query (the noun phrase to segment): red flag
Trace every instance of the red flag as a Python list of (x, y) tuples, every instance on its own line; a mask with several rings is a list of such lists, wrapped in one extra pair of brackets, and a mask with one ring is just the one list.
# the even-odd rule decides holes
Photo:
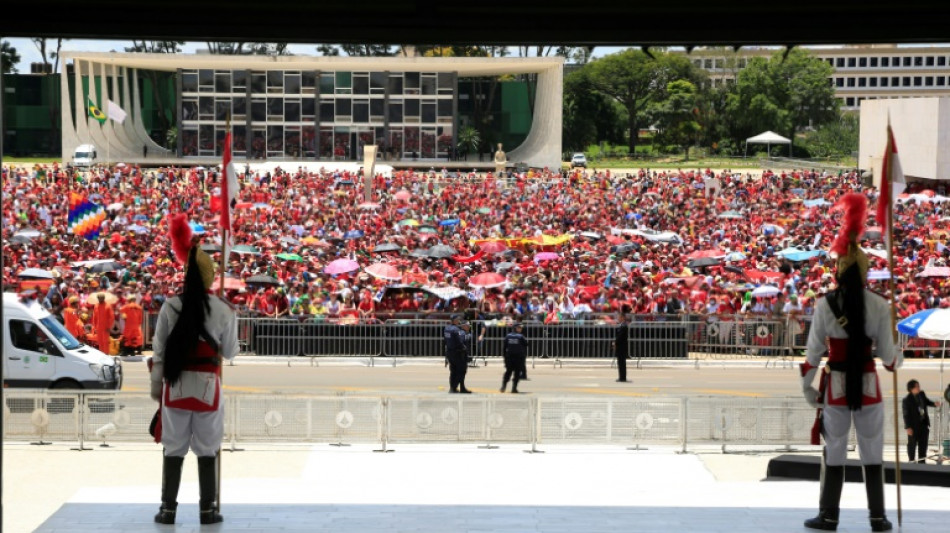
[(876, 217), (878, 224), (883, 226), (887, 224), (887, 214), (897, 196), (903, 192), (905, 183), (892, 130), (888, 123), (887, 136), (887, 143), (882, 163), (882, 172)]
[(231, 132), (227, 131), (224, 142), (222, 169), (224, 176), (222, 183), (221, 197), (223, 201), (223, 207), (220, 218), (222, 228), (232, 231), (232, 219), (231, 214), (235, 207), (238, 187), (236, 172), (232, 162), (231, 151)]

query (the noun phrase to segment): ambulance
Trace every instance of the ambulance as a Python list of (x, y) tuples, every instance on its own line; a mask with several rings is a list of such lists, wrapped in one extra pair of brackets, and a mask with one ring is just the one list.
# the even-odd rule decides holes
[(15, 293), (3, 293), (2, 333), (3, 351), (3, 387), (116, 390), (122, 388), (122, 362), (76, 340), (57, 319), (47, 312), (35, 299)]

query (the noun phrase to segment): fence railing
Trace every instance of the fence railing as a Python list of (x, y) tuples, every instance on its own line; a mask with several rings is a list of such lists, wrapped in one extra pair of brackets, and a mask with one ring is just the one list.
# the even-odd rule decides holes
[[(333, 396), (234, 394), (225, 394), (225, 446), (235, 450), (239, 443), (285, 443), (378, 444), (383, 447), (403, 443), (466, 443), (473, 444), (512, 443), (535, 447), (546, 444), (595, 444), (624, 446), (673, 445), (687, 452), (690, 446), (752, 446), (769, 448), (808, 447), (815, 413), (800, 397), (766, 398), (707, 397), (573, 398), (501, 395)], [(78, 443), (79, 450), (90, 444), (149, 443), (148, 425), (158, 405), (145, 394), (124, 392), (68, 392), (6, 389), (3, 393), (4, 408), (3, 441)], [(934, 414), (940, 428), (946, 428), (947, 409), (945, 404)], [(893, 423), (893, 410), (889, 399), (885, 411), (887, 428)], [(937, 444), (941, 444), (942, 432), (938, 431)]]

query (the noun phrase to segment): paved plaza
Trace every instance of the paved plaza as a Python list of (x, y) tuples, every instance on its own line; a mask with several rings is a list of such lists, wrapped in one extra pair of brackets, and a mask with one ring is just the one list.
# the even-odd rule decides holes
[[(818, 482), (764, 480), (770, 453), (721, 454), (716, 448), (680, 455), (674, 448), (658, 447), (637, 451), (601, 446), (545, 446), (542, 453), (528, 454), (524, 445), (503, 445), (496, 449), (480, 449), (473, 445), (398, 445), (392, 453), (375, 453), (372, 446), (247, 446), (247, 450), (224, 454), (223, 525), (202, 527), (198, 525), (196, 463), (191, 455), (186, 461), (176, 528), (152, 524), (160, 490), (161, 451), (157, 445), (125, 444), (79, 452), (61, 444), (39, 447), (24, 444), (7, 444), (4, 449), (4, 531), (70, 532), (143, 531), (458, 532), (612, 532), (624, 530), (643, 532), (770, 532), (803, 531), (801, 522), (814, 513), (818, 495)], [(950, 489), (912, 486), (903, 488), (904, 532), (942, 531), (950, 517)], [(844, 488), (841, 532), (868, 531), (863, 485), (848, 482)], [(886, 493), (889, 516), (896, 525), (896, 490), (889, 484)]]

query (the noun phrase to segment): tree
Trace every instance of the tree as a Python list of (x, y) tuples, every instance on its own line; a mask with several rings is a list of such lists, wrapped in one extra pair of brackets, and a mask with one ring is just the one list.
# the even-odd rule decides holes
[(207, 42), (209, 52), (212, 54), (223, 55), (292, 55), (287, 48), (287, 43), (245, 42)]
[(684, 149), (685, 159), (689, 160), (689, 147), (698, 140), (702, 128), (699, 122), (700, 111), (699, 106), (700, 101), (699, 92), (694, 84), (686, 80), (678, 79), (667, 84), (666, 96), (662, 101), (656, 102), (652, 105), (650, 113), (653, 123), (658, 128), (658, 134), (654, 142), (658, 141), (663, 144), (680, 146)]
[(604, 141), (614, 144), (622, 143), (624, 139), (625, 123), (625, 112), (621, 105), (614, 100), (594, 90), (586, 76), (586, 72), (582, 69), (569, 74), (564, 80), (562, 134), (562, 151), (580, 151), (589, 145)]
[(735, 87), (727, 98), (726, 110), (731, 116), (731, 127), (733, 139), (737, 143), (750, 136), (769, 130), (781, 132), (791, 139), (808, 124), (814, 127), (839, 118), (839, 103), (834, 94), (834, 89), (828, 81), (832, 73), (831, 66), (814, 56), (812, 52), (802, 49), (792, 49), (786, 57), (783, 52), (777, 52), (769, 59), (759, 57), (750, 59), (748, 66), (739, 73)]
[(11, 44), (9, 41), (2, 41), (0, 44), (0, 73), (5, 74), (18, 72), (16, 65), (22, 60), (16, 49)]
[(811, 157), (849, 156), (859, 148), (859, 118), (857, 113), (844, 113), (838, 120), (827, 122), (818, 127), (815, 131), (810, 132), (805, 135), (803, 144)]
[[(152, 85), (153, 100), (156, 106), (158, 118), (158, 126), (160, 137), (164, 139), (172, 125), (172, 113), (166, 107), (161, 97), (159, 89), (162, 80), (175, 75), (174, 73), (166, 73), (153, 70), (144, 70), (144, 75), (148, 78)], [(126, 52), (175, 54), (180, 52), (184, 41), (159, 41), (135, 40), (132, 47), (125, 48)]]
[(475, 128), (471, 126), (466, 126), (459, 129), (458, 136), (457, 146), (460, 153), (463, 157), (469, 154), (477, 154), (481, 141), (479, 131)]
[(343, 55), (357, 57), (389, 57), (395, 55), (392, 45), (360, 44), (321, 44), (317, 47), (317, 51), (324, 56), (338, 56)]
[(628, 145), (631, 154), (635, 153), (640, 127), (646, 123), (647, 117), (645, 112), (650, 104), (662, 96), (669, 82), (676, 79), (687, 79), (698, 85), (704, 81), (704, 75), (685, 56), (663, 52), (659, 52), (650, 56), (640, 50), (629, 49), (592, 61), (583, 67), (594, 90), (611, 98), (620, 103), (627, 112)]

